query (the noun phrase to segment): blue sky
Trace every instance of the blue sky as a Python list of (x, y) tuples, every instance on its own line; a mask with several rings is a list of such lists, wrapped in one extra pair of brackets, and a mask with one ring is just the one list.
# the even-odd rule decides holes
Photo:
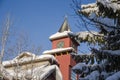
[[(42, 51), (46, 50), (51, 49), (51, 42), (49, 40), (49, 36), (57, 32), (59, 29), (64, 20), (64, 16), (67, 15), (68, 17), (68, 21), (73, 32), (76, 32), (81, 31), (74, 25), (78, 23), (77, 22), (78, 18), (74, 17), (76, 16), (74, 11), (70, 5), (72, 4), (72, 0), (0, 0), (0, 25), (1, 25), (5, 18), (8, 13), (9, 13), (12, 20), (12, 25), (15, 31), (18, 32), (24, 32), (29, 35), (28, 36), (33, 44), (42, 46)], [(83, 0), (84, 2), (85, 4), (87, 0)], [(95, 0), (92, 0), (88, 2), (91, 2)]]

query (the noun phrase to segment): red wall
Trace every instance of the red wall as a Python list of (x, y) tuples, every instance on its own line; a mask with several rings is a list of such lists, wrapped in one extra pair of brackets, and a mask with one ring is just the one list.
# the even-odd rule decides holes
[(71, 67), (75, 65), (76, 64), (74, 60), (72, 59), (70, 54), (66, 54), (66, 55), (55, 56), (58, 61), (59, 65), (63, 78), (63, 80), (70, 80), (71, 74), (70, 76), (71, 72)]
[[(56, 55), (55, 56), (58, 61), (59, 65), (63, 78), (63, 80), (72, 80), (70, 79), (71, 77), (71, 68), (76, 64), (74, 60), (72, 58), (70, 54), (70, 53), (66, 54)], [(77, 51), (77, 47), (78, 45), (72, 41), (71, 40), (69, 37), (63, 37), (65, 38), (60, 38), (52, 41), (52, 49), (56, 49), (57, 47), (57, 43), (60, 41), (64, 41), (65, 43), (64, 44), (64, 48), (71, 47), (73, 47), (72, 44), (76, 45), (75, 46), (76, 51)], [(64, 53), (65, 53), (65, 52), (64, 51)]]

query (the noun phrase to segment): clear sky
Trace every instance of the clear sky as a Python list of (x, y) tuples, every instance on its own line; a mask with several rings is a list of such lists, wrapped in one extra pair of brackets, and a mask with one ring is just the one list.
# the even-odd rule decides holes
[[(26, 32), (31, 41), (31, 43), (42, 46), (42, 51), (46, 50), (51, 49), (51, 42), (49, 40), (49, 36), (57, 32), (62, 24), (64, 20), (64, 16), (67, 15), (68, 17), (68, 21), (73, 32), (76, 32), (81, 31), (74, 25), (77, 24), (77, 19), (79, 19), (75, 17), (75, 13), (71, 6), (69, 5), (73, 4), (72, 1), (73, 0), (0, 0), (0, 25), (1, 25), (5, 18), (8, 13), (9, 13), (11, 18), (12, 18), (12, 26), (13, 26), (15, 31), (20, 32)], [(84, 2), (85, 4), (87, 0), (83, 0)], [(90, 0), (93, 1), (95, 0)]]

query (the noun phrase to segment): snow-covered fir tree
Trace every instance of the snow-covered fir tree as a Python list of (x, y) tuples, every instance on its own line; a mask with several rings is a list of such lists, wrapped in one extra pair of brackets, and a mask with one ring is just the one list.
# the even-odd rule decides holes
[(90, 23), (96, 25), (93, 27), (97, 27), (99, 30), (99, 32), (98, 33), (91, 31), (81, 32), (77, 34), (77, 39), (81, 40), (79, 41), (81, 42), (85, 41), (86, 42), (99, 44), (100, 48), (99, 49), (93, 48), (91, 48), (91, 54), (85, 54), (73, 55), (73, 56), (78, 63), (77, 65), (73, 67), (73, 71), (80, 75), (80, 80), (120, 80), (120, 43), (120, 1), (118, 0), (96, 0), (96, 2), (91, 4), (84, 5), (78, 4), (78, 1), (74, 0), (73, 2), (75, 3), (76, 7), (76, 12), (79, 17), (86, 23), (85, 28), (88, 23), (90, 26)]

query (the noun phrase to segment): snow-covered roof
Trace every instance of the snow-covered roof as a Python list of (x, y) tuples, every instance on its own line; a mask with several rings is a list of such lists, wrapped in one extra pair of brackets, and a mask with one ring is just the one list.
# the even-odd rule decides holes
[(12, 78), (16, 79), (16, 75), (17, 77), (17, 78), (21, 80), (25, 79), (26, 80), (26, 79), (39, 80), (45, 80), (53, 73), (55, 73), (55, 75), (54, 75), (56, 80), (62, 80), (62, 75), (57, 65), (50, 65), (44, 64), (44, 65), (30, 69), (26, 70), (22, 70), (19, 68), (17, 73), (16, 71), (11, 69), (5, 71), (10, 75), (10, 77), (6, 76), (11, 80), (13, 80), (9, 78)]
[(35, 57), (37, 55), (30, 53), (32, 52), (23, 52), (20, 54), (16, 57), (15, 56), (14, 61), (15, 59), (19, 59), (23, 57)]
[(67, 17), (65, 17), (65, 19), (58, 32), (50, 36), (49, 39), (52, 40), (65, 37), (68, 37), (68, 33), (71, 33), (71, 30), (67, 20)]
[(44, 55), (36, 56), (36, 55), (29, 52), (24, 52), (20, 54), (12, 60), (7, 61), (3, 61), (2, 65), (3, 63), (3, 66), (7, 66), (18, 63), (19, 61), (19, 64), (25, 63), (33, 61), (42, 61), (49, 60), (47, 61), (52, 60), (53, 62), (57, 62), (57, 61), (53, 55)]
[[(35, 80), (46, 80), (46, 77), (47, 79), (50, 75), (54, 74), (56, 74), (52, 76), (54, 76), (56, 80), (62, 80), (62, 75), (57, 65), (57, 61), (55, 57), (52, 55), (46, 54), (48, 55), (42, 55), (38, 56), (29, 52), (24, 52), (20, 54), (12, 60), (7, 61), (3, 61), (2, 65), (3, 64), (4, 67), (3, 66), (2, 72), (3, 72), (3, 69), (6, 74), (7, 76), (8, 74), (7, 78), (13, 78), (9, 80), (12, 80), (14, 77), (14, 79), (18, 78), (16, 79), (24, 80), (28, 79)], [(39, 62), (37, 61), (49, 61), (49, 62), (42, 64), (38, 66), (35, 66), (31, 68), (26, 69), (22, 68), (25, 66), (23, 64), (23, 66), (21, 65), (17, 67), (13, 65), (18, 63), (20, 64), (21, 63), (32, 62), (30, 61), (34, 62), (35, 61)], [(12, 67), (16, 67), (15, 68), (11, 68), (11, 66), (9, 69), (9, 66), (12, 65)], [(32, 67), (34, 65), (30, 63)], [(6, 68), (4, 68), (5, 67), (6, 65)], [(3, 74), (4, 74), (4, 73), (1, 73)]]
[(49, 50), (44, 51), (43, 54), (53, 54), (62, 52), (69, 51), (75, 51), (73, 47), (70, 47), (66, 48), (60, 48)]
[(2, 77), (3, 76), (5, 80), (13, 80), (13, 78), (11, 74), (4, 68), (2, 64), (0, 64), (0, 76)]
[(52, 40), (65, 37), (68, 37), (68, 33), (73, 33), (70, 31), (66, 31), (62, 32), (58, 32), (50, 36), (49, 39)]
[[(55, 72), (55, 76), (56, 80), (62, 80), (62, 75), (58, 67), (59, 66), (54, 65), (50, 65), (48, 66), (44, 65), (33, 69), (33, 74), (32, 75), (33, 80), (46, 80), (51, 74)], [(31, 72), (32, 70), (28, 70), (26, 73), (28, 73), (25, 75), (30, 76), (31, 76)], [(20, 74), (21, 74), (21, 73), (20, 72)]]

